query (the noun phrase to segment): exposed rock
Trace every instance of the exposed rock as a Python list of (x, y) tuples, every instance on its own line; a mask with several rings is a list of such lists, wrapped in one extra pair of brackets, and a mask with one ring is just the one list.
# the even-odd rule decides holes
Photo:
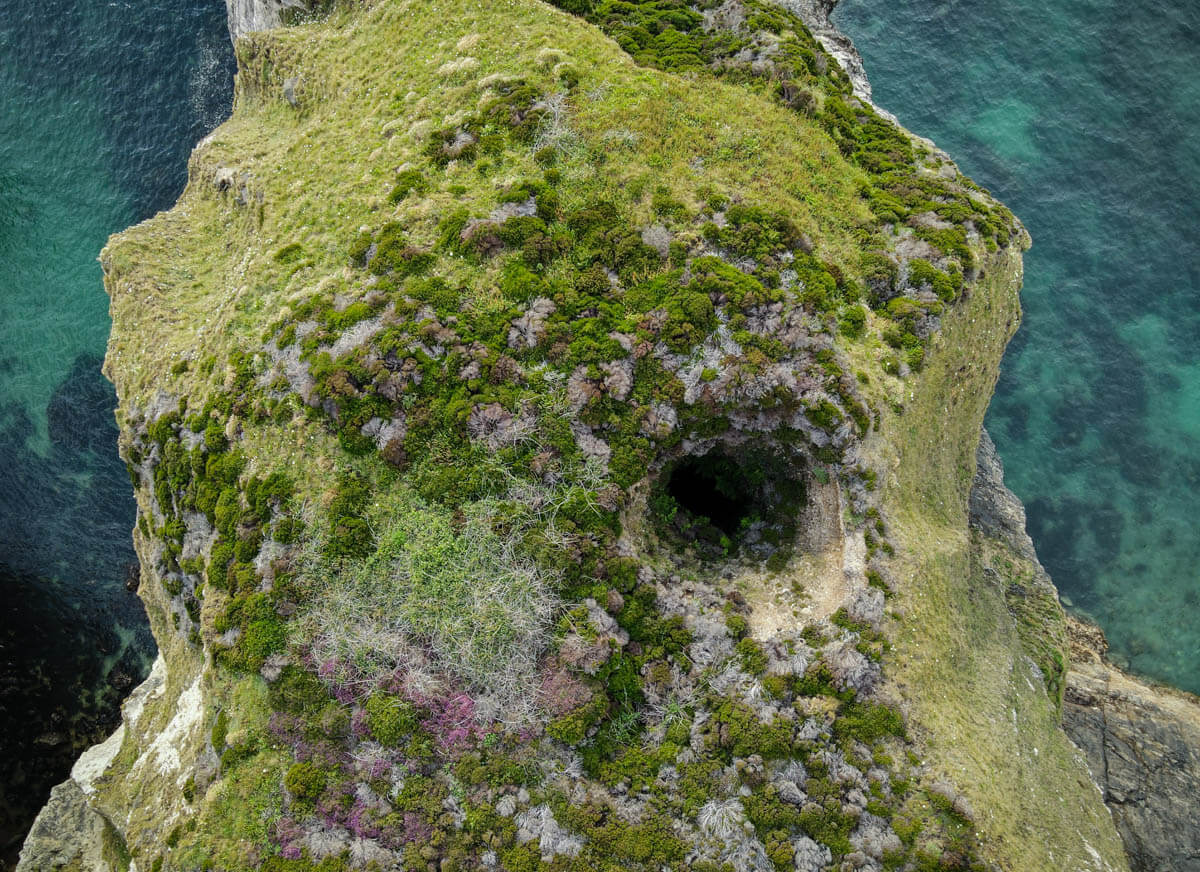
[[(869, 103), (872, 99), (872, 91), (861, 56), (849, 37), (838, 30), (831, 21), (831, 16), (839, 0), (781, 0), (780, 4), (801, 18), (824, 47), (841, 65), (850, 78), (855, 95)], [(894, 117), (885, 112), (889, 118)]]
[(1108, 645), (1098, 627), (1069, 619), (1072, 658), (1064, 704), (1064, 728), (1084, 754), (1124, 841), (1134, 872), (1195, 872), (1200, 869), (1200, 819), (1197, 804), (1200, 793), (1200, 698), (1173, 689), (1153, 686), (1128, 675), (1103, 660)]
[(293, 108), (297, 108), (300, 104), (300, 100), (297, 93), (297, 89), (300, 83), (299, 77), (292, 76), (285, 79), (282, 88), (282, 93), (284, 98)]
[(882, 591), (875, 588), (868, 587), (859, 589), (846, 607), (848, 616), (853, 620), (877, 628), (884, 614), (885, 599)]
[(544, 861), (548, 861), (558, 855), (573, 857), (577, 856), (583, 847), (583, 840), (563, 829), (556, 820), (549, 806), (541, 805), (517, 815), (516, 821), (518, 826), (517, 839), (522, 843), (537, 839)]
[(303, 11), (312, 5), (311, 0), (226, 0), (228, 24), (231, 39), (235, 42), (241, 37), (251, 32), (269, 30), (281, 26), (285, 12), (290, 10)]
[(839, 688), (845, 690), (854, 689), (859, 695), (869, 696), (879, 682), (881, 670), (878, 664), (869, 659), (859, 652), (851, 640), (841, 643), (832, 643), (825, 648), (823, 653), (827, 664)]
[(876, 860), (882, 859), (886, 853), (898, 851), (903, 847), (901, 841), (886, 820), (865, 811), (860, 817), (858, 825), (849, 837), (852, 845), (859, 851)]
[(977, 454), (977, 469), (969, 500), (970, 523), (986, 535), (1000, 539), (1010, 546), (1016, 553), (1040, 566), (1032, 541), (1026, 531), (1026, 516), (1024, 507), (1020, 500), (1004, 483), (1004, 470), (995, 446), (985, 428), (981, 433)]
[(821, 872), (832, 860), (832, 855), (830, 849), (819, 844), (805, 835), (793, 841), (795, 868), (796, 872)]
[(118, 867), (105, 859), (105, 838), (109, 823), (90, 806), (80, 785), (70, 779), (53, 788), (48, 802), (39, 814), (23, 846), (16, 872), (46, 872), (50, 870), (71, 868), (93, 872), (107, 872)]
[(641, 234), (642, 242), (654, 249), (664, 258), (668, 256), (672, 237), (671, 233), (661, 224), (656, 224), (644, 229)]

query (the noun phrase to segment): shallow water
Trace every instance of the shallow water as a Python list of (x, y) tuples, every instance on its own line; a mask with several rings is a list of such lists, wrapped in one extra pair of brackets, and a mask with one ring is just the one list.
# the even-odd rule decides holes
[(232, 86), (232, 58), (221, 0), (133, 0), (114, 2), (0, 0), (0, 325), (0, 673), (0, 869), (12, 853), (52, 784), (64, 779), (77, 752), (116, 725), (118, 700), (142, 677), (154, 647), (140, 603), (124, 584), (137, 565), (131, 544), (134, 508), (128, 476), (116, 454), (115, 394), (99, 371), (110, 324), (97, 256), (107, 236), (170, 205), (182, 189), (189, 148), (227, 114)]
[(1008, 352), (987, 422), (1005, 463), (1008, 484), (1027, 504), (1030, 535), (1065, 598), (1101, 623), (1116, 655), (1138, 671), (1200, 693), (1200, 308), (1200, 5), (1193, 0), (1166, 0), (1152, 9), (1110, 0), (845, 0), (834, 18), (863, 54), (877, 102), (952, 154), (964, 171), (998, 195), (1025, 223), (1035, 242), (1026, 259), (1023, 325)]

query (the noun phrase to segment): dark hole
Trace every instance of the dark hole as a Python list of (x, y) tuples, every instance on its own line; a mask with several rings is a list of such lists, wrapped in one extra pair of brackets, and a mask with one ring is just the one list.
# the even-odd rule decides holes
[(710, 454), (702, 457), (692, 457), (681, 461), (671, 470), (666, 490), (681, 508), (696, 518), (706, 518), (710, 524), (731, 537), (738, 532), (743, 520), (751, 514), (755, 507), (755, 498), (761, 482), (750, 481), (754, 477), (725, 454)]

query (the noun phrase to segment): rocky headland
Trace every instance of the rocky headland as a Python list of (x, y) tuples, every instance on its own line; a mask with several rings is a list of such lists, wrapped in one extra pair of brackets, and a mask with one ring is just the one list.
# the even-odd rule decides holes
[(149, 678), (125, 703), (123, 726), (82, 757), (41, 814), (23, 849), (20, 870), (664, 869), (1123, 870), (1188, 867), (1192, 831), (1177, 804), (1195, 773), (1193, 702), (1121, 679), (1098, 658), (1071, 668), (1078, 646), (981, 424), (1004, 348), (1017, 325), (1024, 228), (941, 152), (874, 109), (858, 54), (829, 21), (830, 3), (563, 3), (388, 0), (313, 5), (228, 0), (239, 69), (233, 118), (196, 147), (178, 206), (113, 238), (101, 257), (115, 321), (105, 368), (120, 396), (121, 449), (137, 493), (141, 589), (161, 653)]

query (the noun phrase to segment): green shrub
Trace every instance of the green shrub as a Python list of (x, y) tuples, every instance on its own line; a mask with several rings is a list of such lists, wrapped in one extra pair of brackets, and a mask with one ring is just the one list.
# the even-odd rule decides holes
[(866, 321), (866, 309), (860, 305), (855, 305), (847, 308), (839, 315), (838, 323), (839, 331), (845, 336), (853, 339), (860, 338), (864, 332)]
[(596, 694), (585, 703), (574, 710), (558, 717), (547, 726), (546, 731), (548, 735), (568, 745), (578, 745), (584, 741), (592, 727), (596, 726), (607, 713), (609, 708), (608, 699), (602, 694)]
[(389, 202), (394, 204), (402, 201), (413, 193), (422, 194), (428, 189), (428, 184), (422, 173), (415, 169), (409, 169), (401, 172), (397, 175), (396, 183), (388, 197)]
[(376, 740), (388, 747), (397, 747), (417, 729), (420, 723), (419, 714), (413, 705), (398, 697), (381, 693), (375, 693), (366, 701), (365, 708), (367, 713), (369, 729)]
[(298, 666), (288, 665), (282, 671), (278, 679), (269, 685), (269, 702), (273, 709), (305, 716), (312, 716), (321, 711), (330, 699), (329, 693), (314, 674)]
[(768, 659), (760, 644), (752, 638), (746, 637), (740, 640), (735, 647), (740, 658), (742, 669), (753, 676), (761, 676), (765, 671), (768, 663)]
[(224, 709), (218, 710), (211, 732), (211, 743), (214, 750), (218, 755), (225, 749), (228, 730), (228, 714)]
[(869, 702), (855, 700), (843, 704), (839, 709), (833, 727), (833, 735), (838, 738), (849, 738), (870, 745), (888, 736), (904, 738), (906, 734), (903, 718), (898, 712), (886, 706)]
[(314, 801), (324, 792), (328, 779), (328, 774), (324, 769), (311, 762), (306, 761), (293, 764), (288, 770), (284, 779), (285, 787), (297, 798), (301, 800)]

